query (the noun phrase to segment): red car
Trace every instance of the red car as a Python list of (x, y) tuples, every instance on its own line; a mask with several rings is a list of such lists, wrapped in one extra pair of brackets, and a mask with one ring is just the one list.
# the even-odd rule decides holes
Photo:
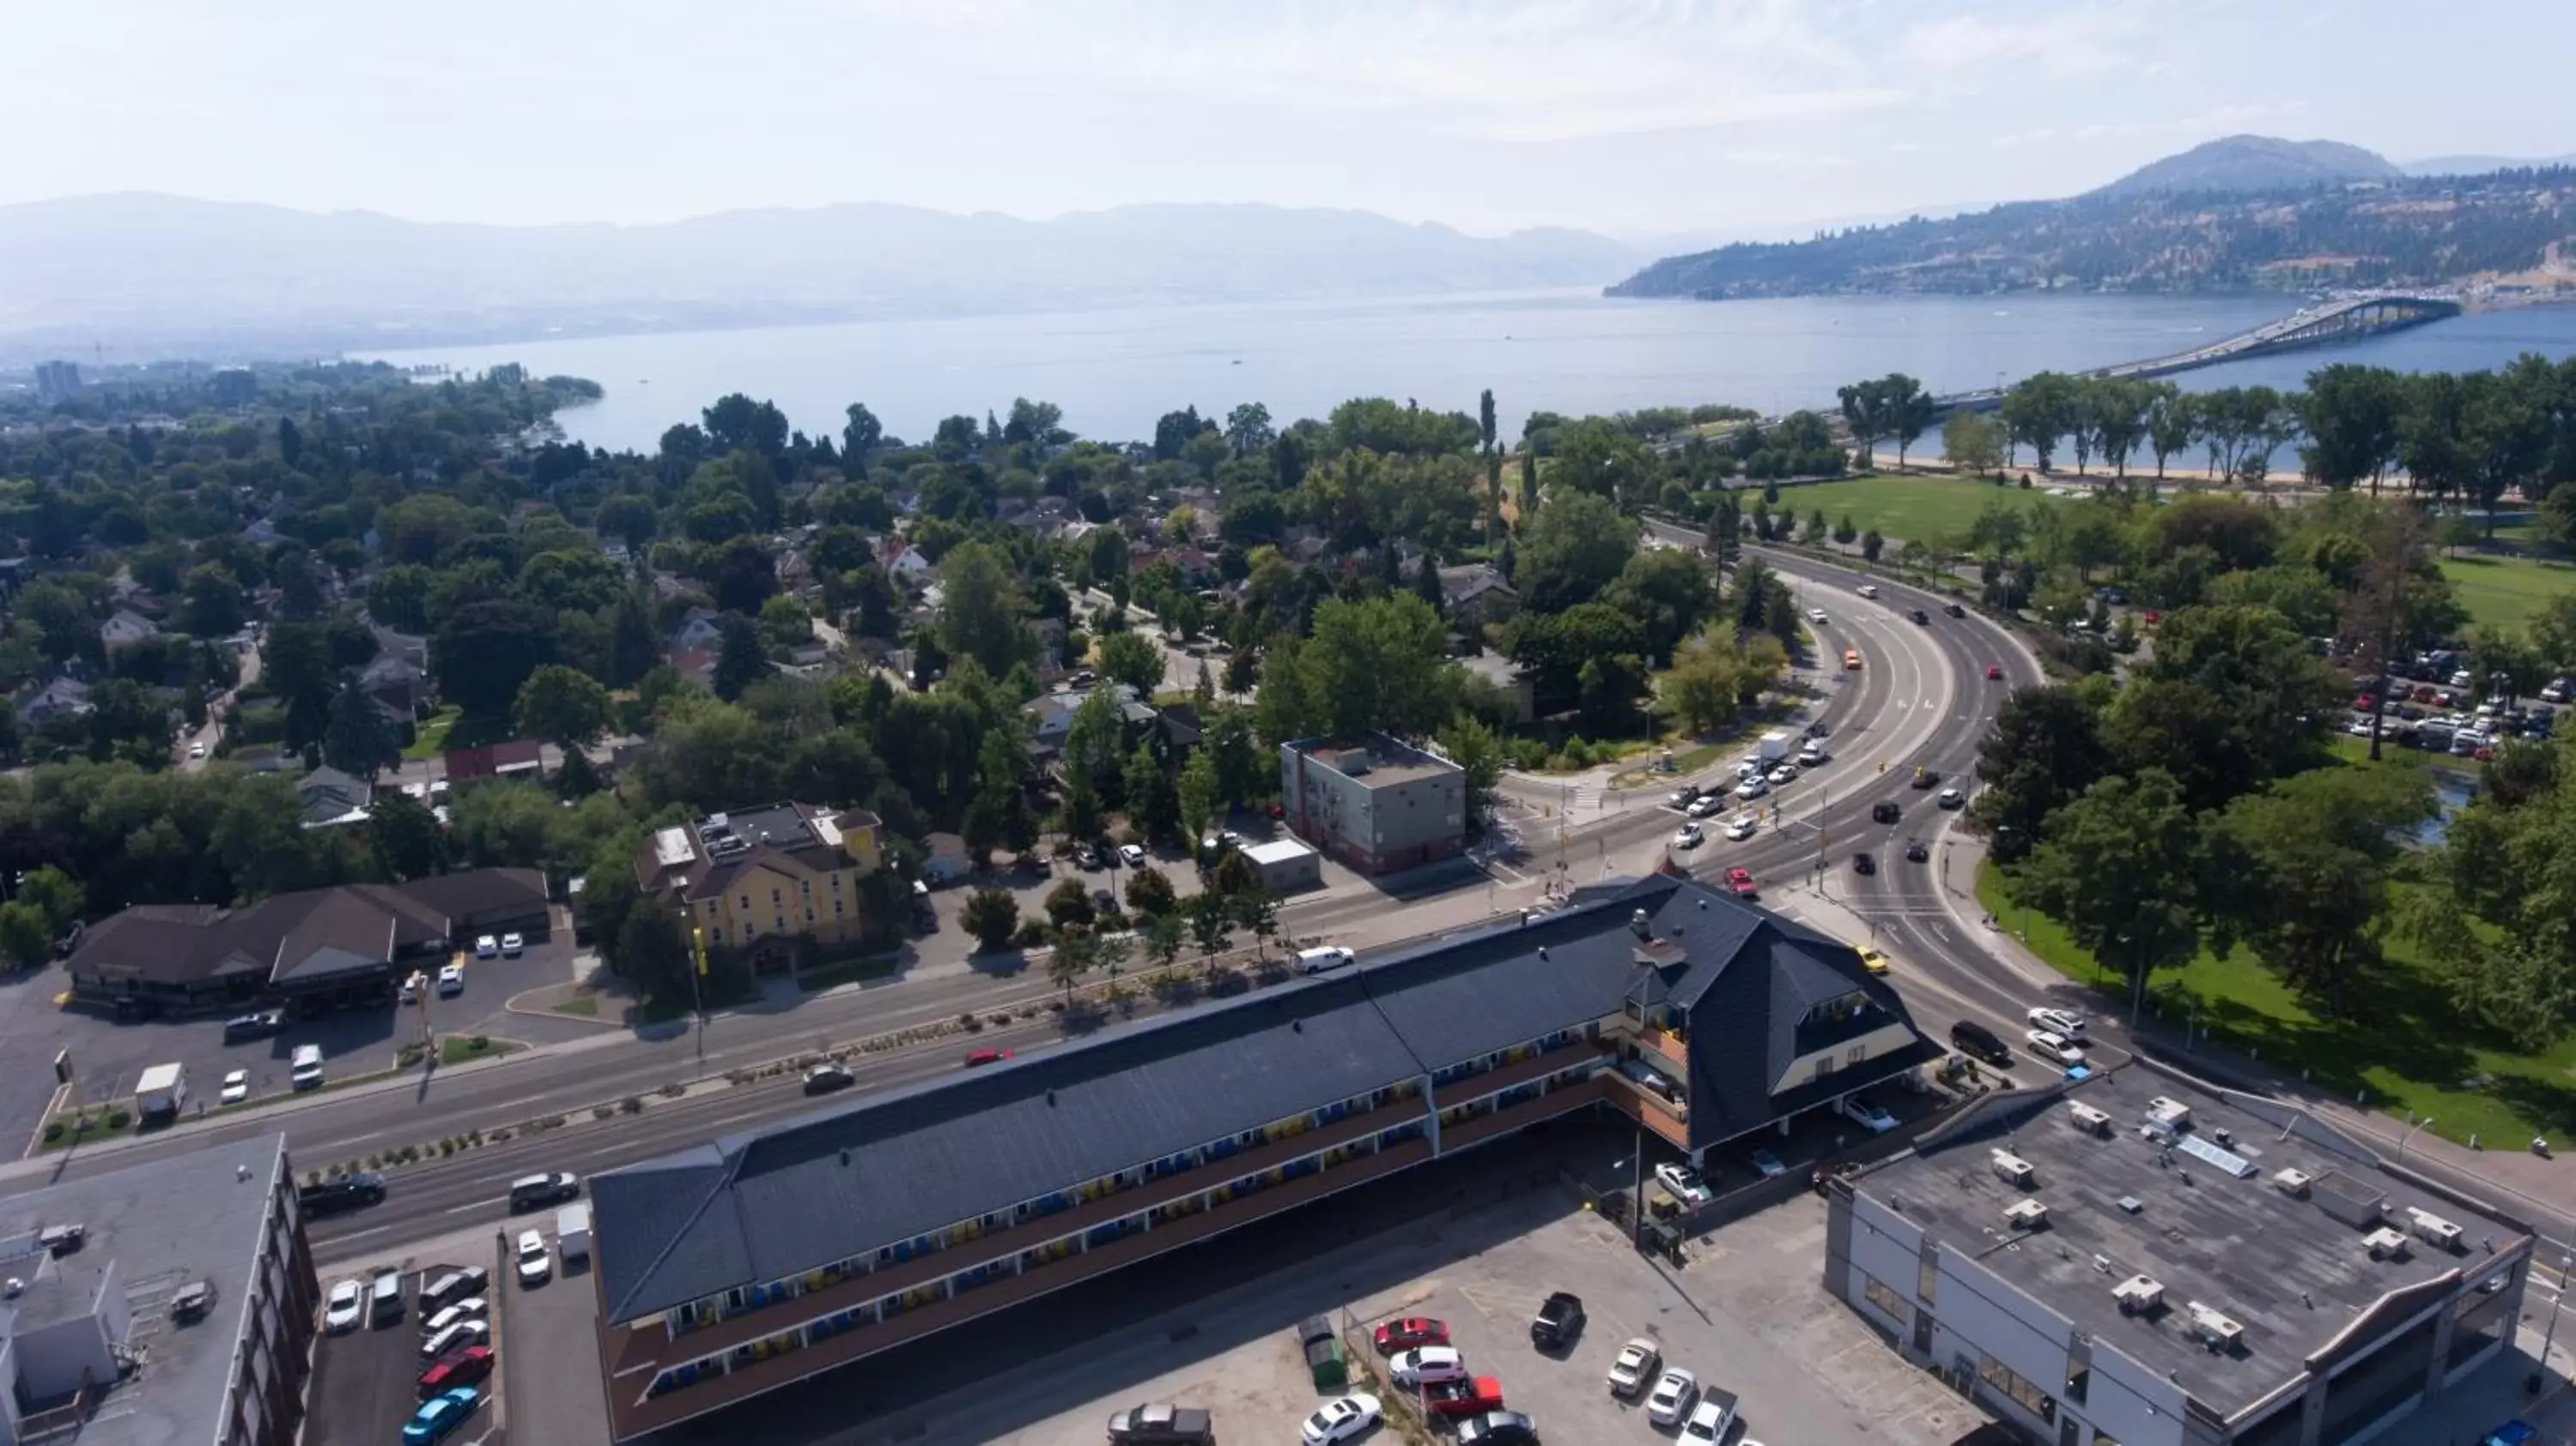
[(1758, 890), (1755, 881), (1749, 871), (1740, 867), (1727, 869), (1725, 877), (1727, 886), (1738, 898), (1751, 898), (1756, 896)]
[(487, 1345), (472, 1345), (445, 1356), (432, 1365), (418, 1378), (417, 1385), (420, 1399), (427, 1400), (455, 1387), (479, 1383), (492, 1372), (495, 1352)]
[(2004, 674), (2000, 664), (1991, 663), (1986, 666), (1985, 677), (1989, 680), (2002, 680)]
[(966, 1055), (964, 1063), (969, 1068), (998, 1062), (1009, 1059), (1014, 1055), (1010, 1048), (980, 1048), (971, 1051)]
[(2352, 702), (2352, 711), (2359, 712), (2370, 712), (2375, 708), (2377, 701), (2376, 695), (2365, 692), (2356, 695)]
[(1449, 1344), (1449, 1331), (1445, 1322), (1436, 1319), (1414, 1317), (1395, 1320), (1379, 1325), (1374, 1332), (1374, 1344), (1382, 1355), (1423, 1346)]
[(1478, 1377), (1430, 1384), (1422, 1387), (1425, 1409), (1434, 1414), (1456, 1418), (1464, 1418), (1503, 1408), (1504, 1398), (1498, 1378), (1491, 1376)]

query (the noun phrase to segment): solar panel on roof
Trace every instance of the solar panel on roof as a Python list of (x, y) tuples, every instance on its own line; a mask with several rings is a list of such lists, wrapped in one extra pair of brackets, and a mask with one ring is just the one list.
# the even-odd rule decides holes
[(2255, 1166), (2246, 1159), (2195, 1134), (2186, 1134), (2176, 1141), (2174, 1148), (2199, 1159), (2239, 1179), (2250, 1178), (2256, 1171)]

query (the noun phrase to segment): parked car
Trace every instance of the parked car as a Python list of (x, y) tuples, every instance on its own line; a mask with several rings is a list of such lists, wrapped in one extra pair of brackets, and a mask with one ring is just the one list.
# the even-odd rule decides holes
[(1756, 1146), (1745, 1151), (1745, 1159), (1750, 1166), (1765, 1178), (1776, 1177), (1786, 1173), (1786, 1167), (1774, 1152), (1766, 1147)]
[(488, 1301), (483, 1297), (473, 1295), (436, 1311), (421, 1324), (424, 1337), (433, 1337), (464, 1320), (486, 1318)]
[(465, 987), (465, 970), (461, 962), (451, 962), (440, 967), (437, 978), (437, 992), (442, 998), (461, 994)]
[(1406, 1317), (1379, 1324), (1373, 1335), (1374, 1346), (1383, 1355), (1426, 1345), (1445, 1345), (1449, 1343), (1449, 1329), (1445, 1321), (1423, 1317)]
[(1580, 1334), (1586, 1319), (1584, 1307), (1579, 1297), (1569, 1292), (1557, 1291), (1546, 1297), (1530, 1326), (1532, 1342), (1541, 1348), (1562, 1349), (1569, 1347)]
[(350, 1279), (334, 1283), (327, 1296), (324, 1323), (326, 1331), (336, 1333), (354, 1329), (365, 1319), (365, 1286), (358, 1280)]
[(1795, 760), (1802, 768), (1811, 768), (1830, 760), (1830, 752), (1814, 739), (1810, 739), (1801, 746)]
[(1656, 1425), (1675, 1426), (1686, 1416), (1698, 1397), (1698, 1385), (1692, 1372), (1679, 1366), (1665, 1369), (1647, 1397), (1648, 1416)]
[(2026, 1020), (2033, 1027), (2056, 1033), (2072, 1041), (2083, 1041), (2087, 1032), (2087, 1023), (2083, 1016), (2063, 1009), (2043, 1006), (2030, 1008), (2026, 1013)]
[(501, 952), (506, 957), (518, 957), (524, 952), (525, 942), (523, 936), (516, 932), (502, 934), (500, 941)]
[(488, 1322), (478, 1319), (459, 1321), (435, 1336), (428, 1338), (421, 1347), (420, 1358), (426, 1361), (436, 1361), (463, 1347), (480, 1344), (488, 1344), (490, 1330)]
[(498, 955), (498, 941), (495, 935), (483, 934), (476, 939), (473, 952), (477, 959), (491, 959)]
[(1953, 1046), (1966, 1054), (1991, 1065), (2008, 1066), (2012, 1061), (2011, 1052), (2001, 1037), (1982, 1024), (1972, 1020), (1961, 1020), (1953, 1025), (1949, 1036)]
[(2026, 1047), (2033, 1056), (2065, 1068), (2080, 1065), (2086, 1061), (2081, 1047), (2056, 1032), (2040, 1029), (2031, 1029), (2025, 1033)]
[(481, 1266), (467, 1266), (446, 1272), (424, 1286), (420, 1294), (421, 1307), (425, 1310), (435, 1310), (461, 1299), (479, 1295), (488, 1283), (488, 1272)]
[(1748, 899), (1758, 897), (1758, 886), (1750, 872), (1738, 866), (1727, 870), (1725, 876), (1726, 886), (1736, 897)]
[(836, 1063), (827, 1063), (814, 1065), (805, 1072), (802, 1085), (803, 1091), (808, 1096), (820, 1095), (835, 1092), (855, 1084), (855, 1076), (846, 1068)]
[(1460, 1446), (1537, 1446), (1539, 1438), (1531, 1418), (1519, 1412), (1500, 1410), (1470, 1418), (1459, 1425), (1455, 1437)]
[[(1678, 1439), (1687, 1443), (1697, 1443), (1701, 1446), (1719, 1446), (1733, 1422), (1735, 1413), (1734, 1397), (1712, 1388), (1702, 1398), (1682, 1424)], [(1746, 1443), (1746, 1446), (1759, 1446), (1759, 1443)]]
[(1666, 1162), (1657, 1165), (1654, 1172), (1657, 1182), (1676, 1199), (1686, 1206), (1704, 1205), (1714, 1198), (1713, 1192), (1698, 1172), (1685, 1163)]
[(542, 1232), (532, 1228), (519, 1233), (516, 1244), (516, 1270), (521, 1287), (532, 1287), (542, 1284), (551, 1277), (552, 1263)]
[(416, 1383), (420, 1398), (425, 1400), (461, 1385), (477, 1384), (489, 1376), (495, 1359), (491, 1346), (478, 1344), (465, 1347), (435, 1362), (423, 1372)]
[(1213, 1446), (1215, 1439), (1210, 1412), (1200, 1408), (1179, 1407), (1169, 1403), (1157, 1402), (1127, 1408), (1112, 1414), (1108, 1424), (1108, 1440), (1121, 1446)]
[(1502, 1408), (1505, 1399), (1498, 1377), (1486, 1375), (1426, 1386), (1423, 1390), (1423, 1405), (1432, 1415), (1455, 1419), (1474, 1416)]
[(242, 1103), (248, 1099), (251, 1085), (249, 1070), (239, 1069), (228, 1072), (223, 1078), (218, 1104), (228, 1105)]
[(1117, 853), (1121, 862), (1126, 868), (1135, 869), (1144, 868), (1149, 860), (1144, 847), (1134, 844), (1121, 845)]
[(281, 1009), (268, 1009), (227, 1019), (222, 1036), (226, 1043), (242, 1042), (268, 1037), (281, 1031), (285, 1024), (285, 1012)]
[(1646, 1338), (1633, 1338), (1622, 1347), (1607, 1374), (1607, 1383), (1612, 1393), (1623, 1398), (1633, 1397), (1658, 1373), (1661, 1361), (1659, 1346)]
[(476, 1386), (462, 1385), (442, 1392), (422, 1404), (401, 1430), (403, 1446), (434, 1446), (458, 1428), (474, 1413), (481, 1401), (481, 1392)]
[(1847, 1118), (1866, 1127), (1875, 1134), (1888, 1132), (1896, 1127), (1897, 1120), (1883, 1108), (1859, 1095), (1848, 1095), (1838, 1103), (1839, 1112)]
[(1352, 1439), (1374, 1427), (1382, 1417), (1382, 1406), (1375, 1396), (1353, 1393), (1325, 1404), (1305, 1421), (1301, 1434), (1306, 1446), (1327, 1446)]
[(1398, 1385), (1412, 1387), (1438, 1381), (1462, 1379), (1468, 1374), (1463, 1356), (1456, 1348), (1443, 1345), (1421, 1347), (1397, 1353), (1389, 1361), (1389, 1377)]

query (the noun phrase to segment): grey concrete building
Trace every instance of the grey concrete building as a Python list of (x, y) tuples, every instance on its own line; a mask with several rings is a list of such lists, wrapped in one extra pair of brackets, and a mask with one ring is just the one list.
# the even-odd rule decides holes
[(1363, 874), (1400, 871), (1462, 852), (1466, 829), (1464, 773), (1455, 765), (1378, 733), (1355, 739), (1305, 739), (1280, 745), (1285, 821), (1298, 836)]
[(282, 1135), (272, 1134), (0, 1198), (0, 1433), (0, 1446), (75, 1439), (83, 1446), (290, 1446), (301, 1425), (319, 1295)]
[(2425, 1440), (2416, 1413), (2506, 1346), (2516, 1325), (2534, 1245), (2531, 1231), (2490, 1206), (2452, 1194), (2282, 1103), (2205, 1086), (2144, 1060), (2080, 1083), (1989, 1097), (1902, 1155), (1830, 1190), (1825, 1285), (1899, 1348), (2037, 1444), (2068, 1446), (2333, 1446)]

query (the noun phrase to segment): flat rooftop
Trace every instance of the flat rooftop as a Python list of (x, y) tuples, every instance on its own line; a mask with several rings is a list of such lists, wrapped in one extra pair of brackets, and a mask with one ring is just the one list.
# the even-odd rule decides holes
[[(2130, 1064), (2064, 1090), (1995, 1096), (1905, 1154), (1854, 1181), (1856, 1193), (1890, 1204), (1948, 1246), (1971, 1256), (2097, 1341), (2176, 1381), (2202, 1403), (2227, 1415), (2243, 1409), (2304, 1369), (2304, 1362), (2395, 1290), (2424, 1285), (2455, 1269), (2473, 1278), (2487, 1260), (2527, 1234), (2521, 1226), (2463, 1205), (2382, 1168), (2374, 1152), (2285, 1105), (2203, 1087), (2145, 1064)], [(2459, 1250), (2449, 1253), (2410, 1234), (2405, 1258), (2375, 1259), (2362, 1242), (2372, 1228), (2336, 1218), (2355, 1199), (2384, 1202), (2387, 1227), (2406, 1233), (2416, 1206), (2459, 1226)], [(2241, 1348), (2224, 1353), (2208, 1350), (2190, 1331), (2189, 1303), (2198, 1301), (2242, 1325)], [(2162, 1311), (2124, 1316), (2112, 1288), (2139, 1273), (2162, 1283)], [(2164, 1144), (2141, 1133), (2158, 1099), (2186, 1107), (2189, 1124)], [(2045, 1228), (2023, 1232), (2006, 1223), (2005, 1207), (2034, 1198), (2048, 1208)], [(1997, 1148), (2028, 1162), (2036, 1173), (2028, 1189), (2007, 1182), (1992, 1166)], [(2316, 1180), (2304, 1199), (2277, 1187), (2273, 1176), (2286, 1166)], [(2077, 1127), (2077, 1103), (2109, 1116), (2101, 1134)]]
[[(85, 1313), (109, 1262), (114, 1262), (132, 1321), (131, 1347), (142, 1357), (142, 1367), (108, 1392), (78, 1435), (82, 1446), (146, 1446), (204, 1438), (221, 1411), (237, 1345), (247, 1332), (246, 1311), (253, 1271), (261, 1262), (258, 1237), (284, 1160), (285, 1136), (270, 1134), (0, 1198), (0, 1240), (16, 1240), (54, 1226), (77, 1224), (86, 1231), (81, 1247), (58, 1260), (42, 1261), (43, 1276), (29, 1280), (27, 1329)], [(215, 1304), (210, 1314), (193, 1324), (173, 1325), (167, 1307), (180, 1286), (201, 1281), (214, 1286)], [(23, 1275), (30, 1260), (7, 1272)]]
[(1462, 771), (1457, 766), (1380, 734), (1357, 738), (1315, 738), (1284, 745), (1306, 757), (1310, 763), (1373, 786), (1393, 785)]

